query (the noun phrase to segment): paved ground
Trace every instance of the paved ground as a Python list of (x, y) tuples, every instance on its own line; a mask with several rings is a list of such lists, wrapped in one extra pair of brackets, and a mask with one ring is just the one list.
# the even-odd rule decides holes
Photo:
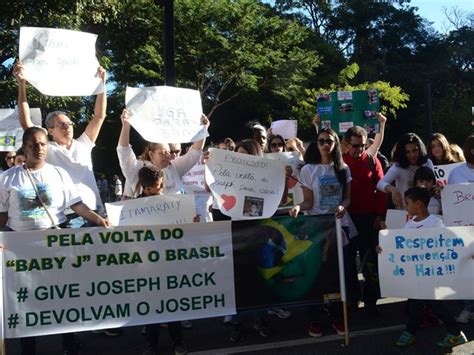
[[(252, 321), (251, 315), (244, 315), (244, 324), (247, 328), (245, 340), (236, 344), (229, 342), (229, 329), (222, 324), (222, 319), (213, 318), (193, 321), (193, 328), (184, 332), (185, 340), (190, 352), (197, 354), (254, 354), (258, 355), (275, 354), (437, 354), (444, 354), (434, 343), (444, 336), (444, 328), (440, 326), (420, 330), (416, 343), (408, 349), (400, 349), (393, 345), (404, 326), (404, 302), (396, 302), (379, 306), (381, 314), (378, 318), (370, 317), (361, 309), (350, 314), (350, 346), (343, 347), (343, 338), (339, 336), (325, 323), (325, 336), (316, 339), (308, 337), (306, 332), (307, 318), (306, 309), (301, 308), (293, 309), (291, 318), (284, 320), (273, 317), (269, 318), (276, 335), (264, 339), (251, 329)], [(140, 332), (140, 327), (124, 328), (124, 334), (116, 339), (88, 332), (79, 334), (83, 347), (80, 353), (91, 355), (132, 355), (141, 353), (144, 345), (144, 339)], [(61, 336), (39, 337), (37, 354), (61, 354)], [(160, 349), (163, 354), (173, 353), (167, 331), (163, 328)], [(474, 354), (474, 340), (467, 344), (455, 348), (452, 352), (460, 354)], [(7, 340), (7, 355), (19, 354), (19, 340)], [(468, 339), (474, 339), (474, 321), (462, 327)], [(454, 314), (458, 313), (462, 305), (454, 301), (451, 305)]]

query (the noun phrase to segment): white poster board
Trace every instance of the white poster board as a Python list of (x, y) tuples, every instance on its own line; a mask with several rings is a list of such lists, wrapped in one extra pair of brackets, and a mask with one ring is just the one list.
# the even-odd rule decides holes
[[(13, 109), (5, 109), (1, 108), (0, 111), (0, 151), (16, 151), (21, 148), (22, 144), (22, 139), (24, 131), (19, 122), (19, 116), (17, 108)], [(30, 114), (33, 125), (37, 126), (41, 126), (42, 122), (41, 117), (41, 112), (39, 108), (30, 108)]]
[(298, 125), (296, 120), (279, 120), (277, 121), (273, 121), (271, 124), (272, 134), (275, 135), (279, 135), (283, 137), (284, 139), (288, 139), (297, 137), (297, 127)]
[(152, 225), (177, 224), (193, 223), (193, 219), (196, 215), (196, 209), (193, 195), (172, 194), (174, 195), (159, 195), (128, 200), (105, 204), (109, 221), (114, 226)]
[(441, 198), (445, 226), (474, 226), (474, 183), (464, 183), (462, 184), (445, 185), (441, 193)]
[(99, 65), (95, 52), (95, 46), (97, 35), (78, 31), (59, 29), (32, 27), (20, 27), (19, 58), (23, 65), (26, 80), (43, 94), (54, 96), (82, 96), (99, 94), (103, 91), (101, 79), (97, 76)]
[(246, 219), (269, 218), (275, 213), (283, 195), (285, 178), (285, 168), (282, 162), (265, 158), (223, 150), (210, 148), (210, 156), (205, 167), (205, 179), (221, 212), (233, 219)]
[(292, 172), (290, 177), (287, 180), (288, 189), (287, 200), (285, 203), (280, 204), (279, 210), (283, 210), (288, 209), (294, 206), (303, 202), (304, 198), (300, 182), (299, 182), (301, 166), (305, 163), (299, 159), (299, 152), (283, 152), (281, 153), (269, 153), (265, 154), (265, 157), (272, 160), (277, 160), (282, 162), (285, 166), (289, 166)]
[(436, 178), (437, 184), (442, 186), (448, 184), (449, 175), (453, 169), (463, 164), (462, 162), (458, 162), (460, 163), (455, 163), (443, 165), (435, 165), (433, 170)]
[(196, 90), (163, 86), (137, 88), (127, 87), (126, 92), (126, 105), (129, 112), (129, 122), (138, 132), (143, 138), (150, 142), (163, 143), (181, 143), (194, 142), (208, 136), (207, 128), (201, 124), (202, 108), (200, 93)]
[(384, 230), (380, 231), (379, 242), (382, 252), (379, 256), (379, 278), (382, 297), (394, 297), (420, 299), (474, 299), (474, 284), (473, 280), (474, 270), (474, 227), (452, 227), (446, 228), (410, 229)]
[(205, 177), (205, 163), (202, 155), (199, 160), (182, 178), (182, 183), (186, 193), (193, 194), (191, 193), (200, 194), (208, 194), (208, 192), (206, 191), (204, 175)]
[(4, 261), (2, 265), (4, 278), (4, 309), (7, 338), (12, 338), (92, 330), (222, 316), (235, 313), (235, 300), (231, 230), (231, 222), (197, 223), (180, 225), (119, 227), (112, 229), (94, 228), (67, 229), (24, 232), (4, 232)]

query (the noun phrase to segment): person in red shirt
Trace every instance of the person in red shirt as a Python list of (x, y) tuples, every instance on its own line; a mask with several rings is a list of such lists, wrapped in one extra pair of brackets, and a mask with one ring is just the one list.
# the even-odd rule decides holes
[(346, 257), (346, 280), (350, 303), (357, 307), (360, 300), (360, 289), (357, 274), (356, 258), (358, 251), (364, 279), (364, 283), (362, 300), (368, 313), (373, 315), (377, 314), (376, 305), (377, 300), (380, 296), (377, 265), (377, 259), (375, 248), (378, 244), (378, 231), (380, 222), (384, 219), (386, 211), (386, 196), (375, 188), (377, 183), (384, 175), (380, 160), (366, 152), (367, 142), (367, 132), (363, 127), (353, 126), (345, 134), (345, 139), (348, 143), (348, 150), (343, 156), (344, 161), (349, 167), (352, 175), (351, 202), (348, 211), (358, 231), (358, 235), (351, 239)]

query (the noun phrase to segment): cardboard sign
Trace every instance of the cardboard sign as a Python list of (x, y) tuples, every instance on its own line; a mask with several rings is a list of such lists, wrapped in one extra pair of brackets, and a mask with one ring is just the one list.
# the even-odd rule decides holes
[(317, 111), (320, 117), (320, 129), (331, 128), (338, 134), (343, 134), (351, 127), (355, 125), (360, 126), (366, 129), (368, 133), (378, 133), (380, 129), (379, 121), (376, 114), (380, 111), (380, 104), (377, 90), (357, 90), (355, 91), (343, 91), (319, 94), (317, 96)]
[(245, 219), (268, 218), (274, 214), (281, 201), (284, 190), (285, 174), (285, 168), (282, 162), (265, 158), (223, 150), (210, 148), (210, 157), (206, 163), (205, 174), (206, 181), (221, 212), (234, 219)]
[[(22, 139), (24, 131), (19, 122), (18, 110), (17, 109), (0, 109), (0, 151), (16, 151), (21, 148), (22, 144)], [(41, 126), (41, 112), (39, 108), (31, 108), (30, 111), (31, 120), (35, 126)]]
[(20, 31), (19, 58), (24, 67), (26, 80), (39, 90), (42, 94), (54, 96), (80, 96), (100, 94), (103, 90), (101, 80), (97, 75), (99, 64), (95, 54), (95, 46), (97, 35), (83, 32), (61, 29), (30, 27), (22, 27)]
[(297, 137), (297, 127), (298, 125), (296, 120), (279, 120), (277, 121), (273, 121), (271, 125), (272, 133), (274, 135), (279, 135), (283, 137), (285, 139), (289, 139)]
[(421, 299), (474, 299), (474, 284), (473, 280), (474, 270), (474, 227), (452, 227), (446, 228), (408, 229), (386, 230), (380, 231), (379, 242), (383, 252), (379, 256), (379, 277), (382, 297), (395, 297)]
[[(387, 209), (386, 218), (385, 222), (387, 229), (403, 229), (406, 224), (410, 218), (408, 217), (410, 217), (407, 211), (403, 210), (389, 209)], [(442, 220), (443, 220), (443, 216), (434, 214), (434, 216)]]
[(464, 183), (462, 184), (445, 185), (441, 193), (441, 198), (445, 226), (474, 226), (474, 183)]
[(140, 134), (143, 138), (150, 142), (165, 143), (182, 143), (193, 142), (204, 138), (208, 136), (207, 128), (201, 124), (202, 108), (200, 93), (196, 90), (162, 86), (138, 88), (127, 87), (126, 92), (126, 105), (129, 112), (129, 122)]
[(106, 203), (105, 205), (110, 223), (114, 226), (151, 225), (178, 224), (193, 223), (193, 218), (196, 214), (196, 209), (194, 200), (194, 196), (190, 195), (172, 194), (174, 195), (160, 195), (122, 201), (111, 203)]

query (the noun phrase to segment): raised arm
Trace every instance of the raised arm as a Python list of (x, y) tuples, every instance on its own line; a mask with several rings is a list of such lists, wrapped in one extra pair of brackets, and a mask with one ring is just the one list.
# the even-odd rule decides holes
[(128, 147), (130, 139), (129, 140), (130, 132), (130, 124), (128, 121), (128, 110), (124, 109), (122, 112), (121, 116), (122, 126), (119, 138), (118, 144), (121, 146)]
[[(205, 144), (205, 138), (202, 139), (197, 141), (193, 143), (192, 148), (196, 149), (197, 150), (201, 150), (204, 148)], [(210, 122), (207, 116), (203, 115), (202, 118), (202, 123), (208, 128), (209, 128)]]
[(103, 91), (99, 94), (96, 97), (94, 112), (94, 115), (92, 119), (86, 127), (85, 132), (86, 134), (93, 143), (95, 143), (106, 116), (106, 106), (107, 102), (106, 89), (106, 72), (104, 68), (100, 67), (99, 66), (97, 74), (101, 80), (101, 84)]
[(21, 62), (17, 62), (14, 67), (13, 71), (13, 75), (14, 75), (18, 83), (18, 100), (19, 120), (21, 127), (25, 130), (28, 128), (33, 126), (33, 122), (31, 121), (29, 105), (28, 105), (26, 93), (26, 82), (24, 74), (24, 68)]
[(319, 114), (316, 112), (313, 118), (312, 122), (315, 128), (315, 130), (316, 136), (317, 136), (319, 132), (319, 128), (320, 118)]
[(378, 119), (380, 124), (380, 128), (379, 132), (375, 135), (373, 144), (370, 146), (368, 150), (371, 155), (376, 156), (383, 142), (385, 126), (387, 119), (385, 116), (380, 113), (378, 113)]

